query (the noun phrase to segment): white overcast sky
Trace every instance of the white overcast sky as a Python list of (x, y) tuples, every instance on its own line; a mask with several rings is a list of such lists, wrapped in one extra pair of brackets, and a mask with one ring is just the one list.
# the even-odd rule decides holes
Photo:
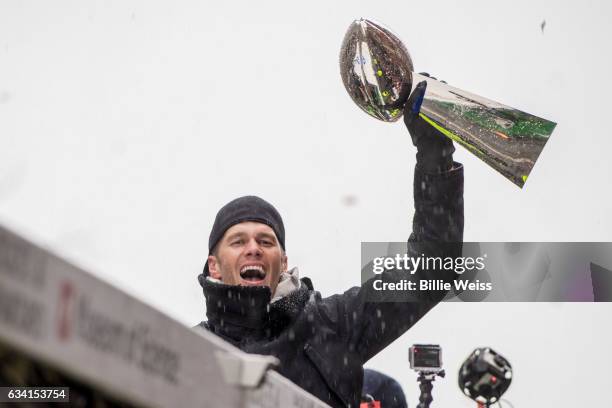
[[(327, 296), (359, 283), (360, 241), (403, 241), (411, 233), (414, 150), (404, 125), (379, 122), (360, 112), (345, 92), (339, 75), (338, 56), (343, 34), (353, 19), (367, 16), (385, 24), (401, 37), (411, 54), (417, 71), (428, 71), (458, 87), (559, 123), (522, 191), (460, 147), (454, 157), (465, 164), (465, 241), (612, 241), (610, 95), (612, 8), (606, 1), (388, 1), (233, 2), (107, 1), (0, 1), (0, 222), (49, 248), (190, 326), (205, 318), (203, 296), (196, 279), (206, 257), (208, 236), (217, 208), (239, 195), (257, 194), (275, 204), (285, 219), (289, 263), (314, 280), (315, 287)], [(608, 367), (612, 362), (609, 304), (443, 304), (368, 365), (393, 375), (403, 384), (412, 407), (418, 399), (416, 377), (408, 368), (407, 347), (414, 342), (438, 342), (444, 346), (448, 378), (435, 382), (434, 397), (439, 406), (466, 407), (474, 405), (456, 389), (456, 370), (473, 347), (489, 345), (510, 359), (516, 370), (514, 382), (506, 396), (516, 406), (602, 406), (609, 383)], [(347, 196), (356, 202), (347, 207)]]

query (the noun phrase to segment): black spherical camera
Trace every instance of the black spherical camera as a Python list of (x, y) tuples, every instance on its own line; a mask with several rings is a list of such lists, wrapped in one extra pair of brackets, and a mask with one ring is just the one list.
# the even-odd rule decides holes
[(497, 353), (490, 348), (479, 348), (474, 350), (462, 365), (459, 371), (458, 381), (460, 389), (469, 397), (475, 401), (488, 407), (492, 403), (498, 402), (502, 395), (508, 388), (512, 380), (512, 368), (508, 360)]

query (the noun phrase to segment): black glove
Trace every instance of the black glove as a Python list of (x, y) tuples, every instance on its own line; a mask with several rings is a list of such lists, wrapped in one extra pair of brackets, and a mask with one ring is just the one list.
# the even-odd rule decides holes
[(404, 122), (408, 129), (412, 139), (413, 144), (417, 147), (417, 168), (426, 173), (433, 174), (445, 172), (452, 169), (453, 163), (452, 155), (455, 149), (451, 140), (419, 116), (419, 112), (427, 86), (427, 81), (422, 81), (416, 87), (408, 99), (404, 107)]

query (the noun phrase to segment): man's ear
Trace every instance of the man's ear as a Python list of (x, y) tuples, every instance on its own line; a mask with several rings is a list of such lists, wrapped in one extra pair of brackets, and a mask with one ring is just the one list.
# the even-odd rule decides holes
[(287, 272), (288, 266), (288, 257), (284, 254), (283, 254), (281, 262), (281, 272)]
[(222, 277), (220, 272), (218, 268), (217, 258), (213, 255), (209, 255), (208, 258), (208, 265), (210, 276), (215, 279), (222, 280)]

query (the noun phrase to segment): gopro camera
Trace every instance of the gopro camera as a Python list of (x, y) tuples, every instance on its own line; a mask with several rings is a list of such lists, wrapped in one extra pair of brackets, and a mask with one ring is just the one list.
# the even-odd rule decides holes
[(439, 345), (429, 344), (415, 344), (409, 348), (409, 360), (411, 369), (412, 369), (418, 372), (427, 373), (438, 373), (442, 371), (442, 350)]

